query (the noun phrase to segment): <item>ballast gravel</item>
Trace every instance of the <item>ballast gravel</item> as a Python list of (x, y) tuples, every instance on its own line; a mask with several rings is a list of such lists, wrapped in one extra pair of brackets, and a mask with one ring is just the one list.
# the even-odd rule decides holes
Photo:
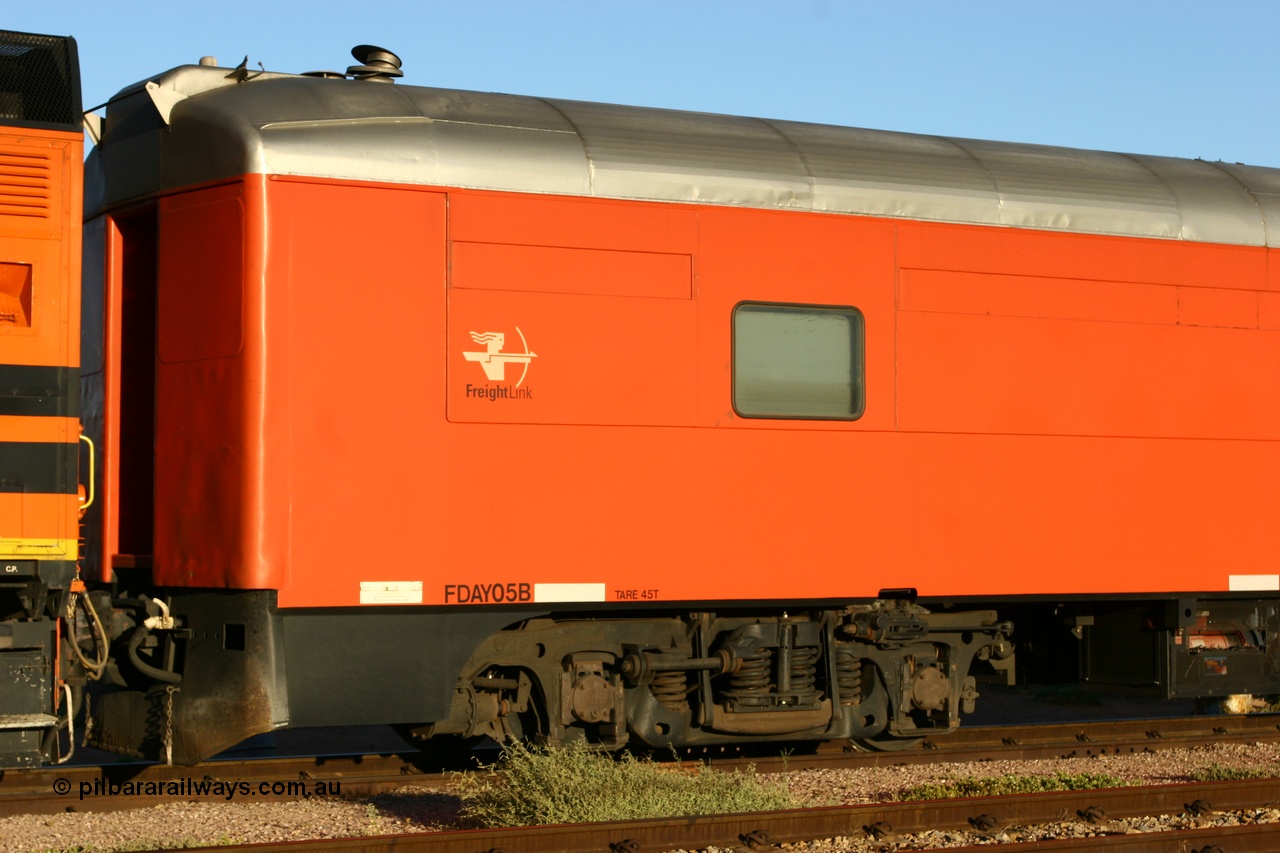
[[(0, 850), (5, 853), (90, 851), (94, 853), (433, 831), (451, 828), (457, 817), (458, 800), (446, 793), (408, 786), (391, 793), (358, 800), (311, 799), (285, 803), (241, 803), (179, 802), (143, 809), (110, 813), (77, 812), (0, 818)], [(985, 778), (1002, 775), (1107, 774), (1138, 784), (1164, 784), (1191, 781), (1196, 770), (1212, 767), (1280, 772), (1280, 744), (1223, 745), (1140, 754), (1053, 760), (914, 765), (844, 770), (801, 770), (782, 774), (791, 792), (822, 805), (845, 805), (894, 800), (899, 793), (922, 784), (968, 777)], [(1098, 827), (1080, 820), (1033, 828), (1003, 827), (985, 833), (952, 831), (886, 838), (839, 838), (780, 845), (781, 849), (822, 853), (845, 851), (923, 850), (977, 844), (1122, 832), (1156, 831), (1244, 822), (1274, 822), (1280, 819), (1279, 810), (1265, 809), (1244, 814), (1230, 813), (1197, 817), (1179, 816), (1113, 820)]]

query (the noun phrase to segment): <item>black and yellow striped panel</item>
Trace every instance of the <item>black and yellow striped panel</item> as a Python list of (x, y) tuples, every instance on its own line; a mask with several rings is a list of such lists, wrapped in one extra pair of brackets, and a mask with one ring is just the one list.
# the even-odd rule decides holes
[[(79, 461), (78, 422), (78, 368), (62, 365), (0, 363), (0, 579), (39, 576), (52, 588), (63, 587), (73, 576), (78, 553)], [(0, 357), (18, 355), (32, 342), (31, 332), (19, 327), (16, 333), (0, 324)], [(53, 334), (66, 334), (54, 324)]]

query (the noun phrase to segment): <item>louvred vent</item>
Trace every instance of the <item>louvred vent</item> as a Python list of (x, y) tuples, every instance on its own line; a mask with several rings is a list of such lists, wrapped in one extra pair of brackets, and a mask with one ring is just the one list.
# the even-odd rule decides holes
[(51, 174), (52, 164), (49, 154), (37, 151), (0, 148), (0, 216), (14, 216), (41, 219), (48, 219), (50, 215), (51, 199)]

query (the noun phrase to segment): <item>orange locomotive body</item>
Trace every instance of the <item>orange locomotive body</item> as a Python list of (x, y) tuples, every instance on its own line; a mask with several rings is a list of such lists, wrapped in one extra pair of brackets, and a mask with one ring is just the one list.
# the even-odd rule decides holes
[(75, 41), (66, 38), (0, 31), (0, 683), (0, 766), (32, 766), (56, 749), (54, 734), (70, 717), (71, 684), (79, 691), (85, 677), (58, 659), (58, 619), (68, 609), (78, 554), (78, 510), (86, 496), (78, 494), (78, 389), (82, 138), (79, 83)]
[[(279, 726), (392, 722), (416, 736), (476, 735), (659, 745), (847, 737), (880, 746), (954, 728), (977, 694), (971, 666), (1012, 672), (1014, 646), (1065, 645), (1086, 681), (1197, 697), (1275, 689), (1280, 570), (1271, 485), (1280, 471), (1280, 265), (1268, 239), (1280, 183), (1275, 171), (388, 85), (394, 62), (369, 51), (355, 81), (182, 67), (117, 95), (89, 166), (86, 288), (86, 337), (101, 338), (102, 363), (84, 366), (85, 424), (105, 445), (91, 559), (97, 580), (115, 585), (115, 666), (93, 709), (99, 745), (189, 762)], [(1103, 652), (1118, 639), (1139, 650), (1125, 660)]]

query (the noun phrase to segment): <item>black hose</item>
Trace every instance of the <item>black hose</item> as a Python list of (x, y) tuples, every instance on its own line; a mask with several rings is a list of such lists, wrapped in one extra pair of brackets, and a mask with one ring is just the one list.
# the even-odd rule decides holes
[(183, 678), (180, 674), (160, 669), (143, 662), (138, 654), (138, 649), (144, 640), (150, 635), (150, 631), (145, 625), (139, 624), (134, 630), (128, 643), (127, 650), (129, 660), (139, 672), (155, 680), (175, 684), (180, 683)]

